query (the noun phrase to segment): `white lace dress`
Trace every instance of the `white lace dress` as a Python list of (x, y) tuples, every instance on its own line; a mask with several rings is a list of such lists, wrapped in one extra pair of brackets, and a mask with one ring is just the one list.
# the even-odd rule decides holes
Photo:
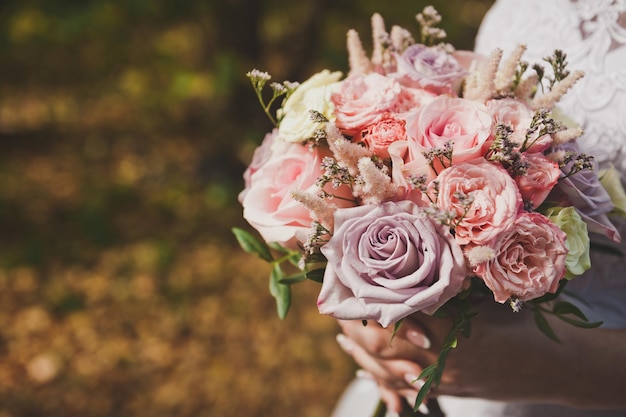
[[(527, 44), (526, 61), (539, 62), (558, 48), (567, 53), (569, 68), (585, 70), (585, 77), (559, 102), (559, 107), (568, 115), (585, 127), (585, 135), (579, 142), (584, 151), (593, 154), (601, 165), (613, 164), (622, 174), (623, 183), (626, 175), (626, 0), (497, 0), (484, 19), (476, 41), (476, 50), (487, 55), (497, 47), (509, 52), (521, 42)], [(626, 259), (617, 256), (602, 254), (593, 254), (593, 268), (584, 276), (578, 277), (570, 282), (568, 289), (579, 294), (588, 302), (590, 306), (581, 306), (592, 320), (602, 320), (605, 327), (626, 328)], [(497, 402), (478, 399), (440, 397), (440, 404), (448, 417), (609, 417), (626, 416), (626, 411), (582, 410), (553, 405)], [(373, 382), (357, 379), (348, 389), (338, 404), (333, 417), (365, 415), (372, 410), (378, 397)], [(620, 227), (621, 235), (626, 243), (626, 228), (623, 223)], [(626, 254), (626, 245), (623, 241), (621, 248)]]
[[(621, 172), (623, 182), (626, 171), (626, 0), (497, 0), (483, 21), (476, 42), (476, 51), (487, 54), (497, 47), (509, 52), (520, 42), (525, 43), (528, 49), (524, 56), (528, 62), (539, 62), (558, 48), (567, 54), (570, 69), (582, 69), (586, 76), (560, 101), (559, 106), (565, 113), (584, 126), (586, 135), (578, 141), (584, 151), (594, 155), (601, 165), (613, 164)], [(602, 320), (605, 327), (626, 328), (626, 259), (614, 255), (594, 254), (592, 260), (592, 270), (570, 282), (567, 289), (582, 296), (590, 306), (580, 305), (593, 320)], [(579, 410), (560, 406), (539, 404), (507, 403), (446, 397), (439, 400), (448, 417), (515, 417), (538, 416), (544, 417), (613, 416), (626, 416), (626, 411)], [(622, 224), (619, 231), (626, 242), (626, 229)], [(621, 248), (626, 251), (623, 241)]]

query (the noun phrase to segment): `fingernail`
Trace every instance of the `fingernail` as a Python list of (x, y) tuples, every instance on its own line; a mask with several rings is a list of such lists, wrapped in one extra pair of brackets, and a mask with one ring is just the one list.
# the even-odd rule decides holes
[(351, 353), (354, 348), (354, 344), (349, 338), (342, 334), (337, 334), (336, 339), (341, 348), (347, 353)]
[[(405, 399), (412, 409), (415, 407), (415, 403), (417, 399), (417, 392), (415, 393), (407, 394), (405, 395)], [(421, 413), (425, 415), (429, 415), (429, 411), (427, 406), (423, 403), (419, 405), (418, 410)]]
[(430, 341), (426, 336), (421, 333), (414, 330), (409, 330), (407, 333), (407, 338), (410, 342), (416, 346), (424, 349), (428, 349), (432, 346)]
[(418, 376), (412, 373), (408, 373), (404, 375), (404, 377), (405, 381), (410, 385), (417, 390), (418, 390), (424, 385), (424, 381), (418, 379)]
[(407, 402), (412, 409), (414, 408), (418, 393), (411, 393), (409, 394), (405, 394), (404, 397)]
[(356, 377), (359, 378), (365, 379), (372, 380), (374, 379), (371, 373), (362, 369), (358, 369), (356, 372)]

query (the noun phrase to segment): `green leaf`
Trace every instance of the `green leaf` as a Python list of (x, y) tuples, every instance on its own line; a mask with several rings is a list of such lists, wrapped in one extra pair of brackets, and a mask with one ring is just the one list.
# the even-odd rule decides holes
[(316, 269), (311, 271), (307, 271), (306, 274), (306, 278), (319, 283), (322, 283), (325, 271), (324, 267), (319, 269)]
[(427, 379), (424, 384), (420, 389), (417, 396), (413, 409), (416, 413), (417, 412), (419, 408), (424, 401), (426, 397), (426, 396), (430, 390), (432, 383), (432, 379)]
[(279, 280), (279, 283), (289, 285), (301, 282), (307, 280), (306, 275), (304, 271), (296, 273), (295, 273)]
[(392, 342), (400, 328), (403, 322), (403, 319), (402, 319), (395, 323), (394, 322), (394, 327), (390, 340), (390, 347)]
[(471, 313), (467, 313), (465, 314), (464, 319), (460, 325), (459, 331), (464, 337), (469, 338), (471, 333), (471, 320), (479, 314), (477, 313), (473, 312)]
[(441, 318), (445, 318), (449, 317), (449, 313), (444, 310), (443, 308), (439, 308), (439, 309), (435, 311), (432, 315), (432, 317)]
[(378, 403), (373, 415), (370, 417), (385, 417), (387, 414), (387, 407), (385, 402), (381, 399)]
[(552, 301), (559, 297), (559, 296), (563, 291), (568, 282), (567, 280), (561, 280), (561, 281), (557, 290), (555, 293), (547, 293), (541, 297), (537, 298), (532, 301), (534, 304), (538, 304), (547, 302)]
[(236, 227), (231, 229), (237, 240), (242, 249), (247, 252), (258, 255), (262, 259), (268, 262), (274, 261), (267, 245), (259, 240), (247, 231)]
[(535, 310), (534, 315), (534, 319), (537, 326), (539, 330), (555, 342), (560, 343), (560, 340), (554, 332), (544, 316), (539, 310)]
[(437, 363), (434, 363), (424, 368), (420, 374), (417, 379), (423, 379), (431, 377), (433, 373), (437, 370)]
[(581, 321), (569, 318), (569, 317), (559, 315), (558, 318), (563, 321), (577, 327), (590, 329), (591, 328), (596, 328), (602, 325), (603, 323), (602, 321), (596, 322)]
[(454, 338), (448, 341), (443, 347), (443, 349), (452, 349), (457, 347), (458, 339), (459, 338), (454, 337)]
[(283, 284), (280, 281), (285, 278), (282, 270), (279, 264), (274, 264), (270, 276), (270, 283), (269, 287), (271, 295), (276, 299), (277, 312), (280, 319), (284, 319), (286, 316), (290, 306), (291, 300), (291, 289), (289, 285)]
[(291, 251), (289, 255), (289, 260), (291, 264), (297, 267), (299, 266), (300, 261), (302, 258), (302, 253), (298, 251)]
[(266, 244), (270, 247), (270, 248), (279, 252), (285, 253), (289, 253), (291, 251), (280, 244), (276, 242), (270, 242)]
[(574, 315), (584, 321), (588, 321), (588, 320), (584, 313), (577, 307), (573, 304), (568, 302), (563, 301), (555, 304), (552, 312), (558, 316), (569, 314)]

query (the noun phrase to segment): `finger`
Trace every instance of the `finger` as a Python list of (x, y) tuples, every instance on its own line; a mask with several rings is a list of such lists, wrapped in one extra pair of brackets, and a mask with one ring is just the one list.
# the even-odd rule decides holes
[(404, 399), (400, 393), (385, 387), (386, 386), (379, 385), (379, 391), (381, 395), (381, 399), (385, 402), (388, 410), (398, 414), (402, 413), (403, 407), (403, 403)]
[(417, 322), (408, 321), (402, 325), (395, 335), (393, 335), (393, 330), (389, 328), (383, 328), (377, 324), (371, 322), (364, 326), (361, 322), (355, 321), (339, 321), (340, 326), (342, 327), (343, 333), (368, 352), (372, 356), (383, 359), (403, 359), (416, 361), (423, 364), (430, 364), (436, 357), (427, 351), (431, 348), (430, 340), (426, 335)]
[(405, 360), (386, 360), (371, 356), (367, 351), (343, 334), (339, 334), (336, 339), (340, 345), (367, 373), (372, 378), (379, 384), (395, 390), (413, 388), (416, 386), (417, 374), (418, 376), (422, 369), (417, 363)]

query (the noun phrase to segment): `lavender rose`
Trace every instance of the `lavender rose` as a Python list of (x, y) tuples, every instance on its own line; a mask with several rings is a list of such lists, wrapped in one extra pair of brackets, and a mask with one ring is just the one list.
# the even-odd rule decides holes
[(420, 44), (414, 44), (406, 49), (402, 55), (396, 55), (397, 68), (397, 72), (388, 76), (399, 78), (403, 84), (428, 89), (438, 93), (449, 93), (453, 91), (453, 85), (465, 76), (467, 72), (459, 63), (452, 54), (438, 47), (430, 47)]
[[(587, 224), (589, 231), (602, 234), (616, 242), (621, 240), (619, 232), (607, 217), (614, 207), (611, 198), (600, 182), (596, 169), (592, 170), (583, 170), (566, 178), (560, 180), (549, 197), (550, 200), (555, 201), (565, 206), (570, 205), (574, 206)], [(579, 153), (578, 145), (574, 142), (568, 142), (555, 148), (554, 153), (565, 152), (575, 154)], [(562, 169), (567, 173), (571, 170), (572, 162)]]
[(387, 202), (375, 207), (363, 206), (336, 210), (335, 215), (335, 228), (332, 239), (321, 249), (328, 262), (318, 302), (319, 313), (330, 315), (338, 319), (373, 319), (385, 327), (417, 311), (431, 314), (461, 290), (466, 273), (462, 250), (448, 231), (425, 216), (417, 205), (409, 201)]

